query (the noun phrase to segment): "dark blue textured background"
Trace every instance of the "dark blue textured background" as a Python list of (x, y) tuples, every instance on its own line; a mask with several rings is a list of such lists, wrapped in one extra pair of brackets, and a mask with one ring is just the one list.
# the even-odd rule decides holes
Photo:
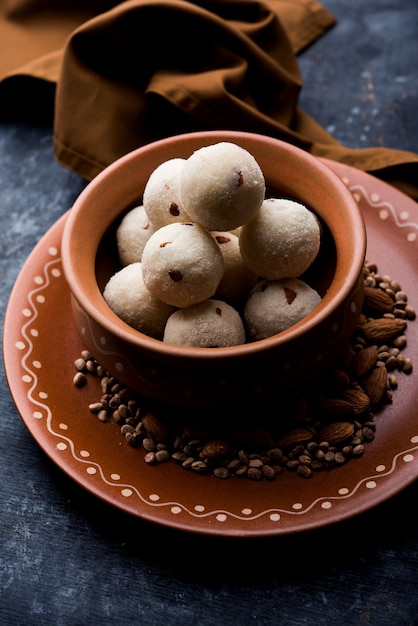
[[(418, 483), (370, 512), (333, 527), (292, 537), (237, 541), (181, 534), (134, 519), (96, 500), (66, 477), (44, 454), (24, 427), (10, 398), (2, 368), (0, 396), (0, 624), (72, 626), (145, 624), (151, 626), (279, 625), (302, 626), (338, 624), (408, 626), (418, 623), (418, 514), (416, 509)], [(300, 106), (342, 142), (351, 147), (386, 146), (418, 152), (418, 6), (415, 0), (325, 0), (324, 5), (337, 17), (337, 25), (298, 57), (304, 82)], [(30, 251), (43, 234), (69, 208), (85, 183), (58, 165), (52, 155), (52, 128), (0, 122), (0, 286), (1, 320), (16, 276)]]

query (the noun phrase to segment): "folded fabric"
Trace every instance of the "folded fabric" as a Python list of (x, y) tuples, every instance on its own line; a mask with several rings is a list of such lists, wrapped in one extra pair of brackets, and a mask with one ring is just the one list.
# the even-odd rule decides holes
[[(44, 1), (35, 21), (40, 32), (45, 28), (48, 36), (41, 41), (37, 37), (38, 57), (34, 43), (33, 16), (36, 0), (10, 0), (6, 18), (16, 28), (10, 37), (16, 37), (19, 23), (21, 38), (25, 26), (28, 45), (13, 68), (7, 63), (0, 66), (0, 103), (16, 100), (25, 105), (25, 89), (31, 92), (31, 109), (47, 111), (49, 102), (54, 119), (55, 154), (60, 163), (87, 179), (91, 179), (110, 163), (127, 152), (156, 139), (182, 132), (207, 129), (245, 130), (269, 135), (292, 143), (313, 154), (345, 162), (389, 181), (416, 198), (418, 194), (418, 155), (382, 148), (350, 149), (342, 145), (297, 106), (302, 83), (296, 55), (334, 23), (334, 17), (316, 0), (160, 0), (127, 0), (123, 2), (67, 0), (54, 9), (54, 0)], [(7, 105), (0, 104), (0, 115), (7, 112)], [(55, 102), (50, 98), (56, 84)]]

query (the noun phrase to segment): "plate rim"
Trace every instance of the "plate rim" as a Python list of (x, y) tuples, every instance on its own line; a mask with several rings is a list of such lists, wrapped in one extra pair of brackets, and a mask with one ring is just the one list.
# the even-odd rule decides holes
[[(11, 353), (7, 346), (9, 330), (12, 324), (11, 319), (12, 313), (17, 301), (21, 296), (19, 289), (22, 275), (26, 273), (33, 259), (37, 257), (38, 251), (44, 247), (47, 239), (62, 230), (71, 208), (52, 225), (35, 246), (24, 263), (11, 290), (4, 317), (3, 348), (3, 355), (6, 378), (13, 401), (23, 422), (36, 442), (52, 461), (74, 481), (89, 492), (112, 506), (150, 522), (189, 532), (201, 534), (242, 537), (251, 537), (274, 536), (286, 534), (294, 534), (315, 528), (324, 527), (345, 520), (371, 509), (397, 494), (413, 482), (418, 476), (418, 467), (412, 471), (415, 466), (412, 462), (409, 467), (411, 471), (402, 473), (403, 481), (392, 481), (385, 489), (383, 497), (376, 493), (367, 501), (363, 498), (360, 504), (341, 514), (335, 508), (333, 513), (326, 515), (321, 523), (310, 523), (309, 519), (295, 527), (278, 525), (263, 530), (259, 528), (242, 530), (230, 529), (221, 525), (205, 526), (192, 526), (188, 523), (183, 523), (174, 515), (171, 522), (160, 518), (143, 511), (134, 511), (131, 506), (123, 506), (108, 498), (99, 487), (95, 487), (85, 476), (83, 481), (81, 475), (76, 475), (67, 468), (43, 441), (37, 437), (36, 430), (24, 413), (18, 391), (18, 383), (13, 379), (12, 372), (13, 368)], [(414, 203), (412, 199), (386, 183), (348, 165), (321, 159), (342, 179), (351, 175), (364, 180), (366, 190), (371, 178), (383, 192), (382, 197), (387, 188), (400, 199), (408, 203)]]

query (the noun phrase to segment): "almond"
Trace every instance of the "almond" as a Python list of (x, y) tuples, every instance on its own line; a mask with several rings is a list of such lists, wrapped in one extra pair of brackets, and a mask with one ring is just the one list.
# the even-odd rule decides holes
[(399, 318), (394, 319), (386, 318), (377, 318), (367, 322), (361, 326), (361, 331), (366, 339), (372, 343), (383, 344), (391, 341), (401, 334), (402, 334), (406, 327), (406, 321)]
[(328, 377), (330, 384), (334, 389), (339, 390), (345, 389), (349, 386), (350, 382), (350, 378), (347, 372), (343, 369), (339, 368), (335, 368), (330, 372)]
[(319, 431), (317, 437), (318, 441), (325, 441), (332, 445), (335, 445), (347, 440), (353, 436), (354, 432), (354, 425), (350, 422), (340, 421), (342, 422), (336, 422), (326, 426)]
[(376, 367), (366, 381), (364, 387), (366, 393), (369, 397), (372, 405), (378, 405), (383, 398), (387, 390), (387, 371), (385, 367)]
[(353, 372), (356, 377), (361, 378), (367, 374), (372, 370), (376, 363), (379, 357), (379, 354), (377, 350), (374, 346), (370, 346), (359, 351), (353, 356), (352, 363), (352, 368)]
[(364, 305), (370, 310), (379, 313), (387, 313), (392, 312), (395, 304), (393, 299), (388, 293), (377, 287), (364, 287)]
[(279, 437), (275, 442), (275, 447), (282, 448), (292, 447), (302, 443), (306, 443), (314, 438), (311, 429), (299, 428), (288, 432)]
[(154, 439), (159, 442), (164, 443), (169, 441), (169, 434), (167, 429), (163, 421), (152, 412), (147, 412), (142, 418), (142, 423), (144, 428), (150, 437)]
[(343, 399), (339, 398), (324, 398), (320, 403), (320, 409), (323, 417), (330, 418), (336, 418), (338, 417), (347, 416), (352, 413), (352, 405), (347, 401)]
[(353, 414), (360, 415), (370, 410), (371, 404), (369, 396), (364, 392), (358, 389), (348, 389), (343, 391), (341, 395), (342, 399), (346, 400), (351, 406)]

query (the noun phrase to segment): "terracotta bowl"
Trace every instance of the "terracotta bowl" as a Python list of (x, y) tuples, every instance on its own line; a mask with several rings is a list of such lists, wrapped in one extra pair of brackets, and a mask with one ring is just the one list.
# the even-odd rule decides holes
[[(116, 161), (93, 180), (80, 195), (71, 209), (62, 240), (62, 258), (65, 275), (71, 292), (74, 321), (85, 345), (105, 368), (125, 384), (151, 398), (187, 407), (206, 407), (227, 406), (273, 398), (293, 386), (299, 386), (331, 362), (346, 345), (354, 329), (363, 301), (362, 269), (366, 246), (364, 222), (356, 203), (344, 183), (322, 162), (292, 145), (264, 136), (241, 132), (214, 131), (187, 134), (165, 139), (139, 148)], [(166, 343), (149, 337), (131, 328), (113, 313), (102, 297), (102, 291), (111, 274), (118, 269), (115, 235), (116, 226), (125, 212), (141, 202), (144, 187), (152, 171), (162, 162), (175, 157), (187, 158), (195, 149), (221, 141), (232, 141), (248, 150), (257, 160), (265, 176), (268, 196), (289, 197), (303, 203), (316, 213), (324, 226), (320, 253), (305, 278), (323, 296), (320, 304), (303, 320), (282, 333), (260, 341), (228, 348), (191, 348)]]

